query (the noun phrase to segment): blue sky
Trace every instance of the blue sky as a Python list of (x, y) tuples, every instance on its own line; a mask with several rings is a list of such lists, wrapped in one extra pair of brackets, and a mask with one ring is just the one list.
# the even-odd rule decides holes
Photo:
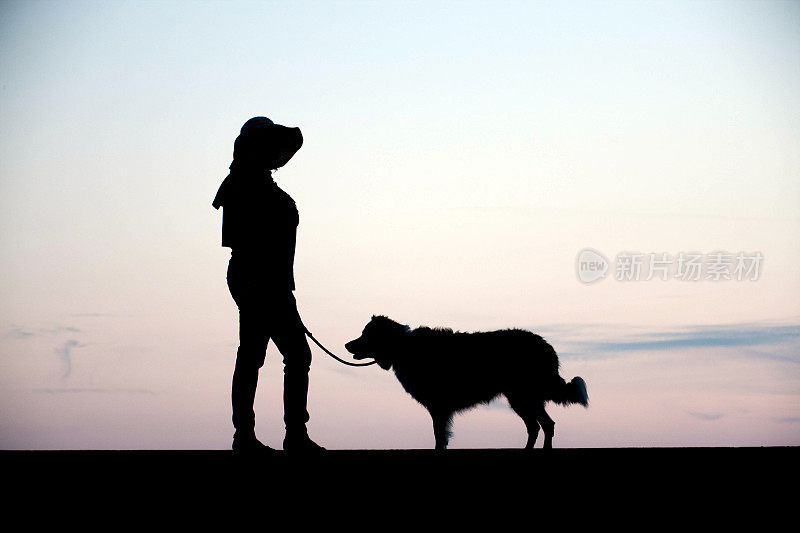
[[(219, 246), (220, 215), (209, 205), (230, 161), (233, 141), (243, 121), (257, 114), (303, 129), (305, 146), (275, 178), (297, 201), (301, 219), (296, 263), (297, 299), (305, 321), (318, 338), (340, 353), (373, 313), (387, 314), (405, 323), (448, 326), (464, 331), (520, 326), (540, 332), (562, 353), (562, 373), (586, 378), (592, 402), (590, 410), (553, 408), (562, 446), (799, 444), (798, 327), (800, 323), (800, 5), (789, 2), (175, 2), (5, 2), (0, 9), (0, 353), (0, 448), (224, 448), (230, 444), (229, 387), (236, 345), (236, 311), (224, 282), (228, 251)], [(427, 416), (386, 372), (343, 368), (316, 351), (311, 381), (312, 435), (331, 447), (427, 447), (433, 444)], [(588, 246), (613, 259), (618, 253), (761, 252), (765, 261), (758, 281), (602, 281), (586, 286), (575, 277), (575, 257)], [(454, 447), (522, 446), (522, 423), (506, 409), (475, 410), (456, 420)], [(259, 434), (276, 446), (281, 439), (280, 362), (272, 346), (257, 401)]]

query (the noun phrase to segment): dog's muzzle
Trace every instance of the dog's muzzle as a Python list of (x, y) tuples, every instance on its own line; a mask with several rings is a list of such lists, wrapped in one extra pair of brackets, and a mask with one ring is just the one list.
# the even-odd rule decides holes
[(363, 342), (358, 342), (362, 339), (356, 339), (345, 344), (346, 350), (352, 354), (354, 359), (359, 360), (367, 358), (370, 358), (370, 356), (366, 354), (362, 347)]

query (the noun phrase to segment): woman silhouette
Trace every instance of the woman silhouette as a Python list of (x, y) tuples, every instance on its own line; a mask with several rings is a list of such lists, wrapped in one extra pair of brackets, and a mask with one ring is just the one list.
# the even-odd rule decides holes
[(284, 368), (284, 419), (286, 431), (282, 447), (288, 451), (316, 451), (324, 449), (309, 439), (306, 428), (309, 417), (307, 410), (308, 377), (311, 361), (311, 354), (293, 294), (295, 288), (293, 272), (298, 214), (294, 200), (274, 183), (271, 171), (284, 166), (303, 144), (301, 130), (275, 124), (267, 117), (254, 117), (244, 124), (234, 144), (234, 153), (229, 175), (223, 181), (213, 202), (215, 208), (223, 207), (222, 246), (232, 248), (227, 274), (228, 288), (239, 310), (239, 344), (232, 383), (232, 419), (235, 430), (232, 447), (234, 451), (270, 450), (255, 437), (255, 414), (253, 409), (259, 370), (264, 364), (268, 342), (272, 339), (283, 356)]

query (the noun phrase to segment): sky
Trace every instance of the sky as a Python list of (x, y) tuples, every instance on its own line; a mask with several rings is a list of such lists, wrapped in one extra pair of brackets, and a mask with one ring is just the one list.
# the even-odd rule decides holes
[[(230, 162), (234, 139), (245, 120), (260, 115), (303, 130), (304, 147), (274, 178), (297, 202), (300, 214), (295, 270), (299, 311), (314, 336), (339, 355), (375, 313), (414, 327), (425, 325), (472, 331), (517, 327), (541, 333), (560, 353), (562, 377), (582, 376), (588, 384), (590, 407), (547, 407), (556, 424), (556, 447), (800, 445), (800, 3), (782, 2), (469, 2), (75, 2), (7, 1), (0, 4), (0, 449), (223, 449), (231, 446), (230, 383), (238, 340), (237, 312), (224, 280), (230, 251), (220, 246), (221, 215), (210, 204)], [(388, 371), (345, 367), (313, 347), (309, 402), (311, 437), (330, 449), (428, 448), (434, 446), (430, 418)], [(522, 447), (525, 427), (501, 399), (456, 417), (451, 448)], [(271, 344), (256, 397), (257, 433), (266, 444), (279, 448), (283, 437), (281, 356)], [(588, 283), (577, 259), (585, 249), (605, 268), (603, 276)], [(683, 279), (684, 258), (700, 257), (700, 279)], [(655, 258), (668, 269), (649, 275)], [(736, 272), (739, 254), (751, 269)]]

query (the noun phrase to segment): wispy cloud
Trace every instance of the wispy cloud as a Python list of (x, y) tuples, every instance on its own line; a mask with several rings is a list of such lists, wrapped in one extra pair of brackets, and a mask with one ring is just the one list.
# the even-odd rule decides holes
[(5, 334), (6, 337), (13, 338), (19, 338), (17, 339), (35, 337), (36, 333), (32, 331), (22, 327), (18, 326), (13, 326), (8, 328)]
[[(55, 325), (44, 327), (33, 328), (17, 325), (12, 325), (4, 328), (3, 337), (14, 339), (43, 339), (65, 337), (83, 333), (83, 331), (75, 326), (61, 325)], [(72, 368), (72, 359), (71, 357), (73, 349), (87, 345), (73, 338), (68, 338), (53, 348), (53, 352), (57, 355), (62, 362), (64, 368), (62, 377), (65, 378), (71, 374)]]
[(691, 411), (686, 412), (691, 416), (697, 419), (704, 421), (713, 421), (721, 419), (725, 415), (721, 413), (706, 413)]
[[(800, 342), (800, 325), (781, 325), (745, 323), (740, 324), (705, 326), (695, 326), (673, 331), (655, 331), (624, 335), (612, 340), (603, 339), (566, 341), (572, 348), (569, 352), (578, 353), (611, 353), (631, 351), (666, 351), (693, 348), (734, 347), (763, 347)], [(782, 355), (765, 351), (748, 350), (748, 355), (800, 363), (800, 354)]]
[(64, 373), (62, 377), (66, 378), (70, 375), (72, 367), (71, 358), (71, 352), (73, 348), (84, 346), (83, 344), (74, 339), (69, 339), (61, 346), (54, 348), (54, 352), (59, 355), (63, 362), (65, 367)]
[(83, 331), (77, 327), (71, 326), (56, 326), (51, 328), (41, 328), (39, 331), (40, 333), (45, 334), (55, 335), (63, 333), (79, 333)]
[(155, 394), (154, 392), (148, 389), (124, 388), (42, 388), (40, 389), (35, 389), (35, 392), (50, 394), (62, 394), (85, 393), (119, 394), (117, 393), (128, 394)]
[(38, 337), (53, 336), (64, 333), (79, 333), (83, 332), (79, 328), (72, 326), (65, 326), (61, 325), (49, 327), (37, 328), (33, 329), (22, 326), (13, 325), (7, 328), (4, 335), (10, 338), (19, 338), (17, 339)]

